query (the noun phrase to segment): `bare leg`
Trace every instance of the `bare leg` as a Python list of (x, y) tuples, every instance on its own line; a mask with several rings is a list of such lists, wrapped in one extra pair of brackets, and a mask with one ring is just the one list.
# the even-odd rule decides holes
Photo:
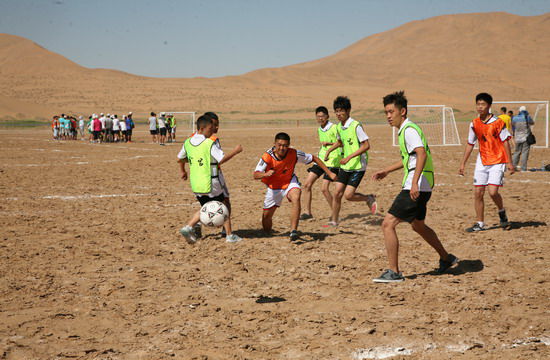
[(290, 201), (292, 205), (291, 218), (290, 224), (291, 226), (291, 230), (297, 230), (299, 221), (299, 219), (301, 208), (300, 197), (301, 199), (301, 189), (299, 188), (293, 188), (288, 192), (287, 197)]
[(193, 217), (189, 220), (188, 225), (192, 227), (196, 225), (200, 220), (200, 211), (198, 211), (192, 216)]
[(360, 193), (356, 192), (356, 187), (350, 186), (352, 185), (347, 185), (345, 189), (344, 196), (346, 200), (351, 201), (363, 201), (363, 202), (367, 201), (367, 195)]
[(384, 235), (384, 239), (388, 260), (389, 265), (389, 269), (393, 270), (394, 272), (399, 273), (398, 258), (399, 247), (399, 243), (396, 231), (396, 227), (401, 221), (400, 219), (388, 213), (386, 215), (382, 224), (382, 230)]
[(475, 186), (474, 199), (474, 204), (476, 215), (477, 221), (482, 222), (484, 221), (484, 200), (485, 186), (477, 186), (476, 188)]
[(504, 208), (502, 196), (498, 193), (499, 188), (498, 186), (490, 185), (488, 185), (488, 192), (496, 206), (497, 206), (498, 210), (502, 210)]
[(335, 192), (333, 196), (332, 209), (332, 214), (331, 218), (333, 222), (338, 223), (339, 219), (339, 214), (341, 207), (341, 203), (344, 192), (346, 185), (342, 183), (338, 182), (335, 182)]
[(325, 198), (328, 203), (330, 208), (332, 209), (333, 197), (330, 191), (329, 187), (331, 183), (331, 181), (324, 179), (323, 178), (322, 188), (322, 192)]
[(318, 178), (318, 177), (315, 173), (311, 172), (309, 172), (305, 182), (303, 186), (303, 192), (306, 211), (307, 212), (304, 213), (312, 215), (311, 206), (312, 194), (311, 190), (313, 185)]
[(425, 224), (424, 220), (414, 220), (411, 225), (414, 231), (418, 233), (430, 246), (436, 250), (439, 255), (441, 259), (447, 259), (448, 253), (444, 248), (437, 235), (430, 227)]
[(264, 210), (262, 214), (262, 222), (263, 230), (266, 232), (271, 232), (272, 228), (272, 222), (273, 216), (277, 208), (278, 207), (274, 206), (272, 207)]

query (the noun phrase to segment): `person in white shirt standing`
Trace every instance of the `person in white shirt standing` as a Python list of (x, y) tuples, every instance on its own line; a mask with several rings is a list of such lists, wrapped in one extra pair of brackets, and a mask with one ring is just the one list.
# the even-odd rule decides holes
[(120, 129), (120, 122), (118, 118), (118, 115), (114, 115), (114, 117), (112, 122), (113, 130), (112, 128), (114, 138), (114, 142), (118, 142), (119, 141)]
[(166, 127), (166, 122), (165, 118), (164, 113), (160, 113), (160, 117), (157, 119), (159, 135), (159, 145), (160, 145), (164, 146), (165, 144), (167, 130)]
[(149, 122), (149, 127), (150, 133), (152, 137), (152, 142), (155, 143), (157, 142), (157, 120), (156, 115), (153, 111), (149, 114), (151, 115), (148, 120)]

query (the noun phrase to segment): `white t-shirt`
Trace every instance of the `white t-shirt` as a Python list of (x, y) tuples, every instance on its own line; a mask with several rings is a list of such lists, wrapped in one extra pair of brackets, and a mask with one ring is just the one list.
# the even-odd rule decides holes
[(127, 131), (127, 126), (125, 120), (123, 120), (119, 122), (121, 132), (122, 131)]
[[(225, 155), (218, 142), (216, 141), (211, 148), (211, 166), (214, 177), (212, 179), (211, 192), (207, 194), (203, 193), (195, 193), (200, 196), (207, 195), (210, 197), (214, 197), (220, 195), (223, 191), (225, 185), (223, 181), (223, 177), (219, 177), (217, 172), (218, 170), (217, 164), (223, 159)], [(204, 135), (195, 133), (190, 140), (191, 144), (195, 146), (200, 145), (206, 139)], [(187, 155), (183, 144), (181, 149), (177, 156), (181, 160), (186, 159)]]
[(101, 127), (103, 131), (105, 128), (106, 117), (102, 117), (99, 119), (101, 123)]
[[(474, 131), (473, 125), (473, 121), (470, 124), (468, 136), (468, 143), (471, 145), (475, 145), (477, 142), (477, 137)], [(511, 135), (507, 128), (504, 126), (499, 135), (500, 140), (503, 142), (507, 140)], [(476, 168), (478, 165), (483, 166), (480, 154), (478, 152), (478, 155), (476, 161)], [(491, 119), (485, 123), (488, 124), (493, 123), (493, 122), (498, 120), (497, 116), (493, 115)]]
[[(297, 151), (297, 161), (298, 163), (309, 164), (313, 161), (313, 155), (299, 150), (295, 150)], [(260, 159), (255, 169), (256, 172), (263, 172), (265, 171), (267, 167), (267, 163), (264, 162), (263, 159)], [(274, 156), (274, 149), (272, 148), (265, 151), (272, 156)]]
[[(412, 180), (414, 176), (416, 170), (416, 165), (417, 157), (416, 152), (412, 152), (419, 147), (424, 147), (420, 136), (418, 132), (413, 127), (409, 127), (404, 130), (405, 141), (405, 145), (409, 156), (408, 169), (415, 169), (410, 171), (403, 187), (403, 190), (410, 190), (412, 186)], [(419, 191), (424, 192), (431, 192), (432, 188), (427, 178), (422, 174), (418, 181)], [(401, 125), (398, 134), (406, 124), (411, 121), (407, 118)]]
[(151, 130), (155, 130), (157, 129), (156, 124), (157, 126), (157, 118), (153, 116), (152, 116), (148, 119), (149, 123), (149, 129)]
[(113, 130), (115, 131), (119, 131), (120, 129), (120, 125), (119, 127), (120, 122), (118, 118), (114, 118), (113, 121)]
[[(356, 135), (360, 144), (368, 140), (369, 138), (363, 128), (361, 124), (358, 124), (360, 125), (356, 127)], [(353, 171), (365, 171), (367, 166), (367, 156), (366, 152), (365, 152), (360, 155), (361, 167), (360, 169)], [(354, 119), (350, 117), (346, 121), (342, 127), (344, 130), (348, 128), (351, 124)], [(339, 135), (337, 132), (337, 137), (340, 141), (341, 140)], [(345, 170), (340, 169), (343, 171)]]
[(159, 117), (157, 120), (158, 122), (159, 128), (163, 128), (167, 127), (165, 125), (165, 121), (163, 117)]

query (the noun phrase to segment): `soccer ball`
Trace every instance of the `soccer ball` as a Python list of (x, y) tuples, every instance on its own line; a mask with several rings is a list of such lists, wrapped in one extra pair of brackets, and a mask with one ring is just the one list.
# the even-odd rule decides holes
[(222, 203), (218, 201), (210, 201), (203, 205), (200, 211), (200, 219), (201, 223), (207, 226), (214, 227), (218, 227), (222, 226), (229, 216), (229, 212), (226, 206)]

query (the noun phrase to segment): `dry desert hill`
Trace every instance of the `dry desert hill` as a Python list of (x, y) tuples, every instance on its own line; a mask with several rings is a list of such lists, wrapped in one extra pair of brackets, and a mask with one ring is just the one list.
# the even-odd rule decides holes
[(529, 17), (497, 12), (440, 16), (408, 23), (394, 29), (367, 37), (333, 55), (313, 61), (277, 68), (260, 69), (243, 75), (214, 78), (155, 78), (138, 76), (114, 70), (85, 68), (24, 38), (0, 33), (0, 118), (47, 118), (57, 112), (87, 113), (100, 111), (145, 113), (152, 110), (175, 109), (198, 111), (215, 110), (236, 117), (262, 114), (289, 113), (293, 116), (307, 116), (307, 110), (321, 104), (330, 104), (335, 96), (345, 94), (351, 97), (355, 109), (378, 107), (382, 95), (397, 89), (406, 89), (411, 103), (446, 104), (469, 112), (472, 98), (477, 91), (489, 91), (499, 100), (546, 100), (550, 98), (550, 13)]

